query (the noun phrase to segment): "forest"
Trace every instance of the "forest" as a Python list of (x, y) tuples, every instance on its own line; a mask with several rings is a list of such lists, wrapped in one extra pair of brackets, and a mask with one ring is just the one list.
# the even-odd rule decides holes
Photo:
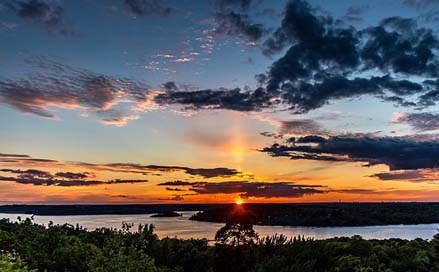
[(251, 224), (228, 222), (217, 232), (214, 242), (203, 239), (182, 240), (175, 238), (158, 238), (152, 225), (140, 225), (135, 227), (131, 224), (123, 223), (121, 230), (102, 228), (91, 231), (84, 229), (79, 226), (50, 224), (46, 226), (35, 224), (31, 219), (19, 220), (15, 223), (3, 218), (0, 222), (0, 271), (10, 272), (41, 271), (97, 271), (102, 272), (111, 271), (120, 272), (196, 272), (206, 271), (215, 272), (243, 272), (248, 271), (259, 272), (268, 271), (291, 272), (295, 271), (362, 272), (383, 271), (381, 272), (439, 271), (439, 234), (429, 241), (420, 239), (412, 240), (391, 239), (385, 240), (365, 240), (358, 236), (317, 240), (302, 237), (288, 238), (282, 235), (277, 235), (270, 237), (258, 237)]
[(420, 224), (439, 223), (439, 203), (395, 202), (387, 203), (311, 203), (289, 204), (243, 204), (244, 208), (240, 208), (236, 205), (221, 205), (209, 207), (195, 214), (191, 219), (193, 220), (224, 223), (228, 221), (233, 221), (237, 223), (244, 222), (249, 222), (256, 225), (308, 226), (324, 227), (331, 226), (362, 226), (408, 224)]

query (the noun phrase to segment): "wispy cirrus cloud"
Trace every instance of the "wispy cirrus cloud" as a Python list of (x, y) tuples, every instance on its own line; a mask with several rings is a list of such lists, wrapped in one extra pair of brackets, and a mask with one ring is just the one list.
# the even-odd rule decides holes
[(391, 123), (403, 124), (407, 124), (417, 131), (422, 132), (426, 131), (439, 130), (439, 114), (426, 112), (419, 113), (400, 113), (396, 114)]
[[(102, 118), (101, 122), (105, 124), (123, 126), (129, 120), (137, 119), (140, 111), (145, 111), (149, 107), (154, 107), (151, 97), (152, 90), (147, 85), (131, 79), (122, 78), (95, 73), (85, 69), (76, 68), (44, 59), (30, 60), (30, 65), (37, 70), (26, 78), (18, 78), (0, 79), (0, 103), (6, 104), (21, 112), (36, 115), (41, 117), (53, 119), (58, 117), (51, 108), (74, 109), (92, 113)], [(130, 108), (123, 110), (116, 109), (121, 104), (127, 104)]]

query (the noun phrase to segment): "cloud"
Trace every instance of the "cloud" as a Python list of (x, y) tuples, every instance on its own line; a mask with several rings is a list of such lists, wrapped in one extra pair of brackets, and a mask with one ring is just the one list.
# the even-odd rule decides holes
[[(241, 172), (235, 169), (222, 167), (212, 168), (194, 168), (183, 166), (153, 165), (146, 165), (134, 163), (105, 163), (97, 164), (82, 162), (72, 162), (64, 163), (56, 160), (33, 158), (27, 155), (15, 154), (4, 154), (0, 153), (0, 164), (7, 165), (13, 165), (16, 167), (58, 167), (75, 166), (97, 171), (106, 171), (120, 173), (129, 173), (145, 175), (159, 173), (182, 172), (188, 175), (206, 178), (225, 177), (235, 176), (241, 174)], [(58, 177), (66, 177), (76, 175), (76, 178), (86, 175), (91, 178), (91, 174), (87, 172), (78, 173), (64, 172), (59, 172)]]
[(439, 4), (439, 1), (437, 0), (404, 0), (403, 3), (406, 6), (418, 9), (423, 9), (428, 7), (432, 5)]
[(30, 158), (30, 156), (29, 155), (19, 154), (12, 154), (0, 153), (0, 157), (7, 158), (7, 157), (16, 158)]
[(310, 135), (308, 136), (288, 139), (284, 144), (280, 144), (276, 143), (269, 147), (263, 148), (261, 151), (269, 154), (274, 157), (288, 157), (294, 160), (302, 159), (309, 160), (334, 161), (357, 162), (368, 162), (367, 166), (382, 164), (389, 166), (390, 170), (405, 170), (429, 168), (439, 168), (439, 141), (417, 141), (400, 137), (370, 137), (366, 136), (350, 137), (331, 136), (326, 138), (318, 136)]
[(252, 6), (252, 5), (257, 4), (261, 1), (257, 0), (216, 0), (216, 5), (221, 9), (223, 9), (233, 7), (238, 7), (245, 10)]
[(59, 172), (55, 174), (55, 176), (68, 179), (84, 179), (90, 176), (90, 173), (86, 172), (79, 173), (69, 172)]
[(376, 194), (384, 192), (389, 192), (387, 191), (382, 191), (371, 189), (362, 189), (355, 188), (351, 189), (335, 189), (330, 191), (332, 192), (339, 193), (354, 194), (358, 194), (362, 195), (367, 194)]
[(234, 194), (239, 193), (241, 198), (247, 198), (251, 197), (260, 198), (296, 198), (303, 197), (304, 195), (325, 193), (326, 191), (321, 189), (322, 186), (318, 185), (303, 185), (290, 182), (259, 182), (237, 181), (215, 182), (177, 182), (170, 182), (159, 184), (159, 186), (163, 186), (166, 184), (170, 185), (174, 183), (174, 186), (188, 186), (188, 190), (192, 191), (198, 194)]
[[(430, 29), (418, 26), (414, 19), (397, 17), (385, 18), (376, 25), (361, 29), (344, 23), (326, 14), (322, 14), (305, 1), (293, 0), (286, 5), (281, 25), (272, 32), (262, 45), (263, 53), (272, 57), (282, 54), (268, 69), (266, 73), (256, 75), (257, 86), (253, 88), (209, 88), (198, 90), (190, 90), (166, 83), (160, 90), (154, 91), (142, 82), (92, 72), (46, 61), (35, 63), (42, 69), (30, 77), (18, 79), (0, 79), (0, 102), (8, 105), (19, 111), (34, 114), (46, 118), (58, 118), (51, 108), (55, 107), (84, 110), (99, 115), (103, 124), (120, 126), (140, 117), (140, 112), (162, 106), (181, 105), (186, 111), (221, 109), (248, 112), (275, 108), (301, 114), (324, 106), (333, 101), (368, 95), (404, 107), (424, 108), (436, 105), (439, 100), (439, 63), (438, 52), (439, 42), (434, 32)], [(218, 12), (218, 22), (217, 33), (232, 35), (243, 35), (252, 40), (262, 39), (265, 27), (251, 22), (249, 15), (233, 11), (226, 7)], [(250, 5), (248, 1), (225, 1), (226, 6), (232, 5), (244, 7)], [(350, 13), (360, 13), (358, 9), (352, 9)], [(162, 55), (167, 58), (178, 59), (174, 56)]]
[(439, 130), (439, 114), (437, 114), (424, 112), (422, 113), (412, 113), (400, 114), (395, 117), (392, 121), (392, 123), (401, 123), (408, 124), (417, 131), (423, 132), (424, 131)]
[(167, 198), (159, 198), (159, 200), (166, 200), (179, 201), (183, 201), (184, 199), (184, 197), (180, 195), (172, 195), (171, 197)]
[(405, 170), (385, 172), (377, 173), (370, 176), (374, 177), (384, 181), (393, 180), (397, 180), (413, 182), (422, 182), (439, 181), (439, 169), (424, 169), (420, 170)]
[(197, 176), (201, 176), (205, 178), (222, 177), (226, 177), (236, 175), (240, 173), (237, 169), (223, 168), (193, 168), (182, 166), (174, 166), (152, 165), (145, 165), (129, 163), (111, 163), (109, 164), (99, 164), (101, 165), (93, 164), (81, 164), (83, 165), (92, 167), (96, 166), (102, 169), (118, 170), (137, 171), (141, 173), (158, 172), (169, 172), (182, 171), (189, 175)]
[(307, 134), (325, 134), (327, 133), (326, 129), (322, 128), (324, 127), (316, 121), (311, 119), (295, 119), (297, 120), (284, 121), (280, 121), (281, 126), (279, 130), (280, 134), (294, 134), (298, 135)]
[(352, 6), (348, 8), (344, 17), (345, 20), (353, 22), (359, 22), (363, 21), (363, 18), (361, 16), (365, 11), (369, 9), (369, 5), (355, 5), (357, 6)]
[(0, 181), (6, 181), (15, 182), (21, 184), (29, 184), (39, 186), (59, 186), (63, 187), (80, 186), (104, 185), (119, 184), (123, 184), (144, 183), (149, 181), (147, 180), (121, 179), (117, 179), (105, 181), (99, 180), (85, 180), (89, 175), (84, 173), (62, 172), (58, 172), (53, 175), (49, 172), (36, 169), (17, 170), (11, 169), (0, 169), (0, 172), (4, 172), (14, 174), (16, 175), (14, 177), (6, 176), (0, 176)]
[(177, 180), (175, 181), (170, 181), (162, 183), (159, 183), (158, 186), (187, 186), (195, 184), (197, 182), (189, 182)]
[(299, 0), (294, 0), (287, 3), (281, 25), (263, 43), (263, 54), (270, 56), (285, 52), (282, 56), (272, 63), (267, 72), (256, 76), (258, 87), (252, 90), (236, 88), (230, 89), (221, 88), (193, 91), (179, 90), (165, 91), (155, 97), (155, 102), (161, 105), (182, 105), (187, 110), (214, 109), (222, 109), (240, 111), (259, 111), (269, 108), (289, 109), (292, 113), (301, 114), (319, 108), (335, 100), (358, 97), (367, 95), (405, 107), (428, 107), (436, 104), (439, 97), (439, 61), (437, 49), (439, 45), (437, 37), (431, 29), (418, 26), (414, 19), (397, 17), (385, 18), (376, 25), (361, 29), (347, 25), (331, 16), (319, 14), (309, 3)]
[(138, 16), (150, 16), (167, 17), (171, 15), (174, 11), (174, 9), (170, 7), (164, 6), (162, 1), (156, 0), (124, 0), (124, 2), (125, 6), (129, 9), (132, 14)]
[(212, 109), (225, 109), (239, 111), (258, 111), (264, 108), (270, 107), (279, 103), (270, 99), (272, 98), (264, 89), (260, 88), (252, 92), (244, 91), (239, 88), (233, 89), (224, 89), (214, 90), (210, 89), (194, 91), (189, 91), (167, 92), (159, 94), (153, 100), (160, 105), (179, 104), (185, 106), (187, 110)]
[(181, 191), (186, 191), (186, 190), (178, 188), (165, 187), (167, 188), (164, 188), (168, 191), (178, 191), (176, 192)]
[(59, 6), (51, 6), (48, 2), (44, 1), (36, 0), (25, 1), (17, 0), (12, 0), (7, 2), (6, 2), (5, 6), (11, 11), (21, 18), (35, 22), (40, 24), (44, 26), (47, 31), (54, 33), (65, 35), (72, 35), (76, 33), (68, 29), (65, 25), (63, 21), (63, 9)]
[[(6, 104), (21, 112), (52, 119), (57, 117), (50, 108), (54, 107), (68, 109), (76, 109), (91, 112), (103, 117), (102, 123), (117, 125), (123, 125), (140, 111), (147, 110), (142, 107), (149, 101), (151, 92), (147, 86), (131, 79), (121, 78), (95, 73), (88, 70), (75, 68), (55, 62), (40, 59), (28, 62), (38, 70), (31, 77), (20, 79), (0, 79), (0, 103)], [(131, 108), (122, 113), (113, 108), (122, 103), (131, 104)]]
[(229, 11), (221, 11), (216, 13), (214, 18), (216, 23), (214, 30), (208, 32), (213, 35), (218, 35), (220, 34), (234, 36), (242, 36), (251, 41), (257, 41), (261, 39), (268, 31), (262, 24), (258, 24), (252, 23), (248, 15), (247, 14), (243, 14), (228, 10)]

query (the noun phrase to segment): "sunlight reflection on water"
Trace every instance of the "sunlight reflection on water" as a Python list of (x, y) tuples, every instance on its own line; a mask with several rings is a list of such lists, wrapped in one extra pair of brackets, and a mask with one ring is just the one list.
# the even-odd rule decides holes
[[(151, 218), (150, 214), (136, 215), (95, 215), (61, 216), (34, 216), (34, 223), (47, 225), (50, 220), (57, 224), (61, 224), (68, 223), (74, 225), (78, 224), (87, 229), (91, 230), (102, 227), (115, 228), (120, 228), (123, 222), (134, 223), (133, 231), (137, 229), (136, 225), (141, 224), (154, 224), (157, 233), (159, 237), (176, 237), (184, 239), (195, 238), (205, 238), (212, 240), (216, 232), (224, 224), (220, 223), (215, 223), (192, 221), (187, 219), (196, 212), (191, 211), (189, 212), (179, 212), (184, 216), (180, 217), (159, 217)], [(438, 232), (439, 224), (422, 224), (418, 225), (398, 225), (378, 226), (356, 227), (294, 227), (272, 226), (255, 226), (256, 231), (260, 237), (277, 234), (283, 234), (289, 237), (299, 236), (312, 237), (316, 239), (322, 239), (336, 237), (359, 235), (366, 239), (385, 239), (390, 238), (413, 239), (417, 238), (430, 239)], [(19, 215), (23, 219), (31, 216), (24, 214), (6, 214), (0, 213), (0, 218), (8, 218), (15, 221)]]

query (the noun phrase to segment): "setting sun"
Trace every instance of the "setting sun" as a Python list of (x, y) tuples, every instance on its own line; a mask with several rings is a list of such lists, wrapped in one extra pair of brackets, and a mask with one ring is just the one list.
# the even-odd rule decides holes
[(241, 199), (237, 199), (235, 202), (236, 205), (240, 205), (243, 204), (243, 200)]

